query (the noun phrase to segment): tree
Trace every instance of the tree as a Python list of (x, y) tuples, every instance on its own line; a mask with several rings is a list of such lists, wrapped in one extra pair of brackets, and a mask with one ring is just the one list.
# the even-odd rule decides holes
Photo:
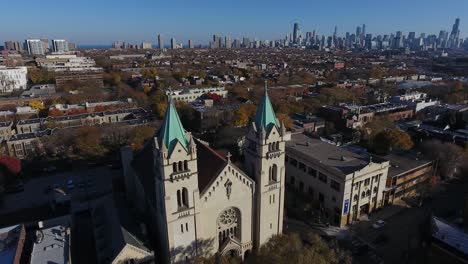
[(150, 126), (144, 126), (142, 127), (138, 127), (130, 131), (130, 135), (129, 138), (127, 142), (134, 150), (139, 150), (143, 148), (145, 142), (149, 139), (153, 137), (155, 133), (155, 128)]
[(260, 248), (258, 253), (252, 257), (251, 263), (290, 263), (305, 264), (314, 263), (319, 264), (332, 263), (351, 263), (351, 258), (349, 254), (345, 252), (342, 252), (336, 244), (332, 245), (328, 244), (316, 234), (312, 233), (306, 234), (301, 238), (300, 234), (293, 233), (289, 234), (279, 235), (274, 236), (265, 244)]
[(241, 106), (240, 107), (240, 108), (235, 111), (234, 116), (234, 121), (233, 121), (235, 126), (246, 126), (251, 119), (252, 119), (255, 114), (256, 108), (256, 106), (252, 104), (245, 104)]
[(33, 84), (37, 84), (52, 83), (54, 82), (55, 77), (53, 72), (50, 72), (45, 69), (39, 68), (32, 68), (28, 69), (28, 78)]
[(293, 122), (291, 118), (286, 114), (278, 113), (277, 116), (278, 120), (283, 123), (284, 123), (284, 125), (289, 131), (293, 126)]
[(157, 75), (158, 77), (158, 73), (156, 69), (157, 68), (150, 68), (148, 69), (143, 69), (141, 73), (143, 77), (149, 79), (154, 79)]
[(422, 152), (436, 162), (436, 169), (440, 176), (444, 179), (454, 178), (458, 176), (464, 176), (458, 173), (459, 170), (468, 164), (468, 154), (460, 147), (454, 144), (450, 143), (446, 143), (436, 140), (432, 140), (422, 143), (421, 148)]
[(153, 110), (155, 114), (159, 119), (163, 119), (165, 112), (167, 108), (167, 96), (164, 91), (160, 90), (157, 90), (151, 98), (151, 103)]
[(82, 157), (89, 158), (101, 157), (109, 151), (103, 146), (101, 141), (102, 135), (102, 131), (101, 127), (95, 126), (85, 126), (78, 129), (76, 135), (75, 141), (75, 145), (78, 152)]
[(42, 110), (46, 108), (45, 107), (43, 103), (44, 102), (42, 102), (38, 100), (32, 100), (29, 102), (29, 106), (33, 108), (34, 109), (38, 110)]
[(375, 135), (372, 140), (372, 150), (378, 154), (385, 154), (389, 153), (392, 149), (407, 150), (411, 149), (414, 145), (412, 141), (410, 136), (406, 132), (396, 129), (390, 129), (379, 132)]

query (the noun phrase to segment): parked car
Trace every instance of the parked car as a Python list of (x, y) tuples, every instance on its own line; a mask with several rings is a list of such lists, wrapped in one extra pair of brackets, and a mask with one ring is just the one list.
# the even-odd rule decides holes
[(67, 181), (67, 188), (70, 190), (74, 189), (75, 186), (73, 180), (72, 181), (71, 179)]
[(372, 225), (374, 229), (380, 229), (384, 227), (385, 225), (385, 221), (381, 220), (378, 220)]

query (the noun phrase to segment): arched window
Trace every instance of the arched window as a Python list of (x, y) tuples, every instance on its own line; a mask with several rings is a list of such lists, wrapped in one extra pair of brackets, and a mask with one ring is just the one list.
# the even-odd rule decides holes
[(185, 207), (189, 207), (189, 203), (188, 190), (184, 187), (182, 190), (182, 205)]
[(177, 164), (175, 161), (173, 164), (173, 172), (177, 172)]
[(279, 144), (279, 142), (276, 142), (276, 150), (279, 150), (280, 149)]
[(179, 161), (178, 164), (178, 171), (182, 171), (183, 169), (183, 165), (182, 161)]
[(182, 205), (182, 202), (181, 191), (179, 190), (177, 190), (177, 202), (179, 209)]
[(274, 165), (270, 168), (271, 172), (271, 181), (272, 181), (276, 182), (277, 180), (277, 166), (276, 164), (272, 164)]
[(188, 169), (188, 164), (187, 160), (184, 160), (184, 170), (187, 171)]
[(271, 151), (272, 151), (272, 145), (270, 142), (268, 145), (268, 150)]
[(361, 198), (364, 198), (365, 196), (365, 191), (363, 191), (361, 195)]

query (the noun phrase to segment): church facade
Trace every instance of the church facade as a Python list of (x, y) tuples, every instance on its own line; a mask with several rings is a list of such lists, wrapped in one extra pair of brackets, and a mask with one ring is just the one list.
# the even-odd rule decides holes
[(245, 161), (243, 166), (236, 166), (230, 159), (230, 153), (225, 158), (210, 148), (209, 144), (196, 138), (184, 130), (172, 100), (169, 103), (162, 126), (151, 141), (139, 153), (133, 153), (129, 147), (122, 150), (122, 161), (127, 193), (137, 210), (147, 216), (147, 224), (157, 246), (155, 254), (162, 263), (178, 263), (188, 261), (197, 256), (224, 255), (229, 254), (243, 257), (259, 247), (274, 235), (282, 233), (284, 208), (285, 174), (285, 141), (289, 140), (290, 135), (276, 117), (266, 91), (258, 107), (254, 122), (250, 124), (244, 147)]

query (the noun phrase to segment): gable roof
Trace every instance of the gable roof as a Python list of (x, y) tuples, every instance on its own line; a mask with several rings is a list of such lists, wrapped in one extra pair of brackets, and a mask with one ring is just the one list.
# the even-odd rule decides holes
[(172, 151), (178, 140), (187, 151), (189, 143), (185, 135), (185, 131), (183, 127), (178, 114), (172, 100), (169, 100), (169, 103), (165, 115), (163, 122), (157, 134), (158, 138), (160, 139), (162, 144), (164, 144), (167, 148), (169, 153)]
[(197, 146), (197, 156), (198, 178), (198, 185), (200, 193), (205, 189), (214, 178), (216, 178), (221, 171), (227, 164), (227, 160), (218, 153), (212, 149), (206, 144), (197, 139), (194, 138), (194, 141)]
[(263, 129), (268, 132), (273, 125), (277, 127), (279, 127), (273, 108), (267, 92), (267, 88), (265, 85), (265, 92), (264, 96), (260, 102), (259, 106), (258, 106), (255, 118), (255, 124), (258, 130), (260, 131)]

